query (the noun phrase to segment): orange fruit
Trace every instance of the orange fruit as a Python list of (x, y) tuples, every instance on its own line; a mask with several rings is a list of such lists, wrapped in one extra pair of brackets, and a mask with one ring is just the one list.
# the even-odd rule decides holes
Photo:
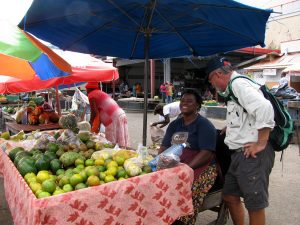
[(53, 193), (56, 189), (56, 184), (54, 180), (45, 180), (42, 184), (42, 190), (46, 192)]
[(99, 176), (99, 171), (97, 167), (93, 166), (89, 166), (85, 171), (88, 177), (92, 175)]
[(73, 187), (69, 184), (67, 184), (63, 186), (63, 191), (68, 192), (73, 191)]
[(122, 166), (124, 163), (126, 159), (124, 157), (120, 156), (116, 156), (115, 159), (115, 160), (119, 166)]
[(38, 198), (42, 198), (51, 196), (51, 194), (47, 192), (41, 191), (43, 192), (39, 192), (37, 195)]
[(114, 176), (110, 175), (107, 175), (104, 180), (106, 184), (107, 183), (110, 182), (115, 181), (115, 180)]
[(107, 168), (112, 167), (118, 167), (118, 163), (115, 161), (110, 161), (106, 166)]
[(83, 179), (80, 174), (74, 174), (70, 179), (70, 184), (74, 187), (78, 184), (83, 182)]
[(50, 179), (50, 175), (48, 171), (42, 170), (43, 171), (39, 171), (36, 177), (38, 182), (41, 183), (42, 183), (46, 180)]
[(94, 161), (94, 165), (99, 166), (104, 166), (105, 164), (105, 160), (103, 158), (99, 158)]
[(113, 166), (109, 167), (107, 167), (109, 168), (105, 171), (106, 175), (110, 175), (114, 176), (117, 175), (118, 169), (117, 167), (111, 167)]
[(87, 182), (86, 182), (88, 186), (95, 186), (100, 185), (100, 180), (98, 176), (92, 175), (88, 177)]
[(85, 162), (85, 166), (93, 166), (94, 164), (94, 160), (92, 159), (87, 159)]

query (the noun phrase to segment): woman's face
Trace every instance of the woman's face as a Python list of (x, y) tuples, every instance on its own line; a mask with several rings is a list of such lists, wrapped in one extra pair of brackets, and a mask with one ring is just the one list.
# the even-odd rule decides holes
[(196, 101), (196, 99), (194, 95), (192, 94), (184, 94), (181, 99), (180, 102), (180, 109), (183, 115), (184, 114), (188, 115), (191, 114), (195, 114), (198, 110), (199, 105)]

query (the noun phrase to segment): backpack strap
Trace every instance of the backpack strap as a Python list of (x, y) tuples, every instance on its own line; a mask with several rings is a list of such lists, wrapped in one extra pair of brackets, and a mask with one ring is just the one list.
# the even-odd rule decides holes
[(255, 84), (259, 85), (260, 86), (261, 86), (250, 78), (246, 76), (240, 75), (241, 76), (237, 76), (230, 80), (230, 81), (228, 85), (228, 89), (229, 93), (226, 99), (226, 101), (232, 100), (233, 101), (242, 107), (244, 111), (245, 112), (247, 113), (246, 109), (239, 103), (238, 99), (234, 94), (232, 90), (232, 82), (237, 79), (239, 78), (243, 78), (249, 80)]

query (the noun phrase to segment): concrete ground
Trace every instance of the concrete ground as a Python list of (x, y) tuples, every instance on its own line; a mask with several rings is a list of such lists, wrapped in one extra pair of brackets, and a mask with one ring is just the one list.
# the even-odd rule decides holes
[[(300, 181), (299, 177), (300, 173), (300, 162), (298, 145), (290, 145), (284, 154), (283, 162), (280, 162), (280, 153), (277, 153), (274, 167), (270, 179), (270, 186), (269, 190), (270, 198), (270, 206), (266, 209), (267, 225), (298, 225), (300, 220), (300, 202), (299, 193)], [(143, 114), (141, 113), (127, 112), (129, 131), (130, 138), (132, 143), (132, 147), (137, 148), (138, 144), (143, 142), (142, 141)], [(5, 198), (3, 186), (3, 179), (0, 177), (0, 225), (9, 225), (13, 224)], [(210, 211), (206, 211), (199, 214), (196, 225), (204, 225), (213, 224), (213, 222), (217, 217), (217, 213)], [(221, 129), (225, 124), (223, 120), (211, 120), (218, 129)], [(148, 123), (149, 125), (157, 120), (157, 116), (154, 116), (151, 112), (148, 115)], [(148, 128), (147, 143), (148, 147), (151, 143), (150, 134)], [(229, 219), (226, 225), (233, 225), (232, 221)]]

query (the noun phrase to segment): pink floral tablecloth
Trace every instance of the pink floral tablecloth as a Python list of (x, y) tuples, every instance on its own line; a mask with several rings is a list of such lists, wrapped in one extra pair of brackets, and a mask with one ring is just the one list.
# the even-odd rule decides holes
[(42, 199), (37, 199), (28, 186), (6, 154), (2, 152), (0, 155), (0, 170), (3, 174), (4, 180), (5, 194), (15, 225), (66, 225), (70, 224), (83, 225), (157, 225), (170, 224), (180, 216), (191, 214), (193, 211), (191, 187), (193, 179), (193, 170), (184, 164), (182, 164), (174, 168), (163, 170), (149, 174), (128, 179), (66, 193), (61, 195), (53, 196)]

